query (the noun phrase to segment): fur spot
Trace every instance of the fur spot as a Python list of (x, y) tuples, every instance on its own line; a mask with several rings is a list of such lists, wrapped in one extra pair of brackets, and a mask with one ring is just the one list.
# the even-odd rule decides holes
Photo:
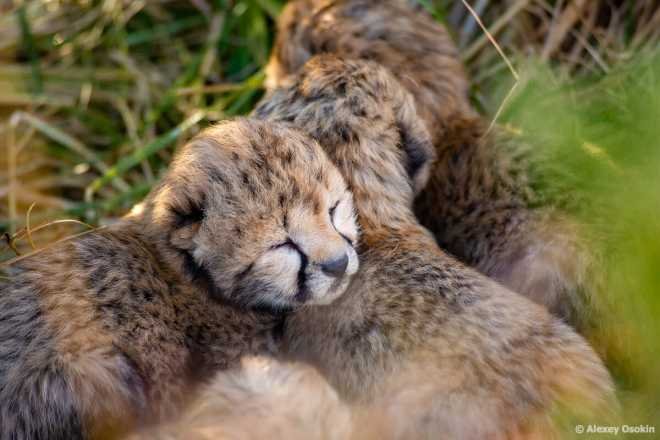
[(293, 151), (289, 149), (290, 150), (287, 150), (283, 158), (283, 163), (287, 165), (290, 165), (293, 161)]
[(214, 167), (210, 167), (206, 169), (206, 172), (212, 182), (223, 185), (223, 186), (227, 184), (225, 177), (221, 174), (220, 170)]
[(355, 143), (359, 142), (359, 135), (347, 124), (343, 124), (339, 123), (335, 125), (334, 130), (341, 140), (342, 142), (347, 143), (355, 142)]
[(319, 215), (321, 212), (321, 205), (320, 200), (319, 200), (316, 198), (314, 198), (312, 202), (313, 206), (313, 210), (314, 214)]
[(326, 177), (322, 168), (318, 168), (315, 173), (315, 177), (316, 181), (320, 183), (324, 183)]
[(335, 88), (338, 95), (338, 96), (342, 97), (346, 95), (346, 91), (347, 87), (345, 79), (337, 83)]

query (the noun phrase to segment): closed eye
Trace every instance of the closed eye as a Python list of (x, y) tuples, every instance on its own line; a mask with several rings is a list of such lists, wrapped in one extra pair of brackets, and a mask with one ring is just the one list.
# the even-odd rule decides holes
[(341, 201), (337, 201), (329, 210), (329, 214), (330, 218), (334, 225), (334, 215), (337, 208), (340, 202)]
[(355, 244), (353, 240), (348, 237), (344, 234), (338, 231), (337, 231), (342, 238), (352, 247), (355, 247)]
[(329, 215), (333, 226), (337, 232), (347, 243), (353, 247), (354, 247), (354, 241), (349, 238), (343, 233), (339, 230), (335, 224), (334, 214), (338, 206), (341, 202), (341, 200), (338, 200), (329, 210)]
[(290, 239), (288, 239), (283, 242), (273, 246), (271, 249), (290, 248), (288, 249), (293, 250), (298, 253), (300, 260), (300, 264), (298, 272), (298, 292), (295, 296), (301, 295), (305, 295), (306, 289), (305, 285), (306, 283), (306, 271), (308, 264), (308, 257), (302, 250), (299, 246)]
[(298, 253), (301, 258), (303, 262), (303, 266), (306, 266), (307, 256), (299, 246), (294, 242), (290, 239), (287, 240), (279, 244), (272, 246), (270, 250), (285, 248), (292, 250)]
[(270, 250), (277, 249), (287, 247), (293, 250), (300, 252), (300, 249), (292, 240), (288, 239), (287, 240), (278, 244), (271, 246)]

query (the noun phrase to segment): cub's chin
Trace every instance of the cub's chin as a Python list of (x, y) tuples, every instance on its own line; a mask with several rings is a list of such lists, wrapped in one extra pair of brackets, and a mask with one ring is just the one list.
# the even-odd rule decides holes
[[(234, 302), (247, 308), (277, 312), (288, 311), (304, 306), (327, 305), (332, 303), (345, 293), (359, 267), (358, 255), (352, 246), (344, 252), (346, 256), (331, 264), (305, 263), (295, 269), (277, 272), (271, 270), (267, 271), (260, 267), (250, 267), (250, 276), (240, 277), (240, 281), (235, 287), (230, 297)], [(275, 265), (270, 264), (268, 270)]]
[(257, 311), (268, 311), (276, 313), (282, 313), (289, 312), (304, 306), (329, 305), (345, 293), (352, 279), (352, 274), (348, 275), (323, 283), (323, 289), (315, 289), (308, 285), (300, 286), (295, 291), (285, 290), (266, 282), (251, 282), (241, 287), (232, 297), (245, 299), (251, 298), (247, 301), (239, 301), (237, 305)]

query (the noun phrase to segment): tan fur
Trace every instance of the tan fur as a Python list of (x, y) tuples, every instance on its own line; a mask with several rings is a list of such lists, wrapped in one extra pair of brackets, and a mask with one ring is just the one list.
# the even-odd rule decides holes
[(593, 302), (594, 283), (588, 277), (592, 261), (581, 239), (580, 227), (572, 220), (548, 207), (534, 208), (544, 203), (533, 190), (527, 147), (498, 127), (486, 136), (487, 123), (472, 110), (467, 97), (468, 83), (456, 49), (445, 28), (421, 10), (410, 7), (415, 2), (400, 0), (295, 0), (288, 4), (278, 21), (278, 36), (268, 68), (267, 84), (271, 88), (292, 83), (292, 76), (313, 54), (334, 53), (347, 58), (372, 60), (388, 68), (415, 98), (419, 113), (429, 129), (438, 157), (427, 186), (416, 200), (415, 211), (422, 224), (432, 231), (441, 247), (462, 261), (540, 304), (577, 327), (586, 325), (585, 303)]
[(195, 387), (215, 371), (231, 368), (246, 354), (268, 351), (272, 332), (280, 322), (282, 313), (305, 304), (327, 304), (343, 293), (358, 265), (354, 244), (357, 238), (351, 197), (341, 176), (314, 141), (296, 131), (277, 124), (238, 119), (207, 129), (180, 151), (162, 182), (147, 196), (142, 213), (126, 217), (117, 224), (53, 246), (18, 261), (9, 267), (10, 279), (0, 281), (0, 438), (22, 439), (35, 438), (61, 439), (112, 438), (133, 427), (171, 416), (194, 394)]
[(290, 440), (344, 440), (350, 436), (353, 418), (347, 405), (341, 402), (337, 394), (316, 370), (303, 364), (285, 363), (266, 357), (248, 357), (243, 359), (240, 369), (219, 373), (176, 422), (151, 430), (139, 433), (128, 440), (146, 439), (210, 440), (214, 439), (237, 440), (285, 439)]
[(412, 157), (428, 157), (430, 139), (414, 110), (413, 99), (385, 69), (374, 63), (341, 60), (329, 55), (311, 59), (289, 86), (275, 90), (255, 109), (256, 116), (272, 121), (286, 121), (305, 130), (318, 140), (344, 175), (354, 195), (361, 231), (360, 253), (361, 268), (345, 294), (330, 306), (304, 308), (287, 318), (283, 339), (284, 351), (294, 359), (312, 363), (349, 401), (384, 415), (383, 438), (434, 438), (433, 433), (447, 433), (446, 438), (536, 438), (538, 422), (545, 420), (558, 403), (578, 412), (613, 408), (612, 384), (608, 373), (597, 356), (579, 335), (535, 304), (454, 260), (437, 247), (428, 232), (416, 222), (412, 209), (415, 187), (422, 183), (414, 171), (425, 167), (405, 167)]
[(273, 51), (267, 70), (267, 85), (270, 89), (291, 81), (287, 77), (299, 70), (311, 56), (320, 53), (336, 53), (346, 57), (375, 61), (389, 68), (402, 83), (415, 97), (420, 115), (425, 120), (434, 139), (442, 136), (447, 118), (454, 114), (471, 114), (468, 98), (468, 84), (463, 67), (458, 58), (458, 52), (445, 28), (434, 22), (427, 14), (410, 7), (410, 2), (402, 0), (296, 0), (288, 3), (278, 20), (278, 31)]

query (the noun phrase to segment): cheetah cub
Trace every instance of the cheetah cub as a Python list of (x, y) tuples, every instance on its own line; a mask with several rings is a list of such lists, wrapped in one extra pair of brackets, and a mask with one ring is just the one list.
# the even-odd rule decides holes
[(204, 131), (181, 150), (163, 180), (147, 197), (142, 213), (124, 218), (117, 224), (53, 246), (16, 262), (8, 268), (9, 279), (0, 283), (0, 439), (68, 439), (111, 438), (125, 430), (171, 415), (194, 387), (213, 372), (235, 366), (242, 355), (266, 350), (271, 330), (281, 322), (281, 312), (306, 304), (328, 304), (342, 294), (359, 265), (354, 246), (357, 236), (351, 197), (341, 176), (315, 142), (294, 130), (277, 124), (243, 119), (220, 124)]
[(432, 231), (441, 247), (464, 262), (515, 291), (546, 307), (553, 313), (582, 330), (588, 323), (589, 307), (598, 307), (592, 271), (592, 259), (583, 243), (580, 225), (542, 200), (531, 182), (529, 146), (497, 127), (487, 135), (487, 123), (472, 110), (468, 98), (468, 82), (456, 48), (446, 29), (427, 14), (413, 7), (414, 1), (396, 0), (296, 0), (289, 3), (279, 18), (277, 39), (268, 68), (268, 83), (271, 87), (288, 84), (290, 78), (313, 54), (332, 53), (348, 58), (372, 60), (388, 68), (415, 99), (420, 117), (425, 121), (438, 157), (432, 168), (429, 184), (416, 198), (415, 211), (422, 224)]
[(290, 86), (275, 90), (255, 109), (255, 116), (271, 121), (286, 121), (305, 130), (322, 145), (344, 176), (352, 192), (361, 230), (359, 252), (361, 265), (346, 293), (329, 306), (301, 309), (285, 319), (282, 343), (284, 356), (313, 364), (347, 400), (382, 414), (383, 438), (434, 438), (440, 432), (453, 439), (509, 438), (527, 433), (527, 438), (537, 438), (544, 430), (535, 429), (559, 403), (573, 409), (600, 409), (612, 401), (612, 380), (600, 360), (583, 339), (544, 309), (441, 252), (430, 233), (417, 222), (412, 207), (415, 192), (423, 186), (433, 153), (428, 134), (417, 115), (413, 99), (385, 69), (374, 63), (343, 60), (330, 55), (311, 58)]

